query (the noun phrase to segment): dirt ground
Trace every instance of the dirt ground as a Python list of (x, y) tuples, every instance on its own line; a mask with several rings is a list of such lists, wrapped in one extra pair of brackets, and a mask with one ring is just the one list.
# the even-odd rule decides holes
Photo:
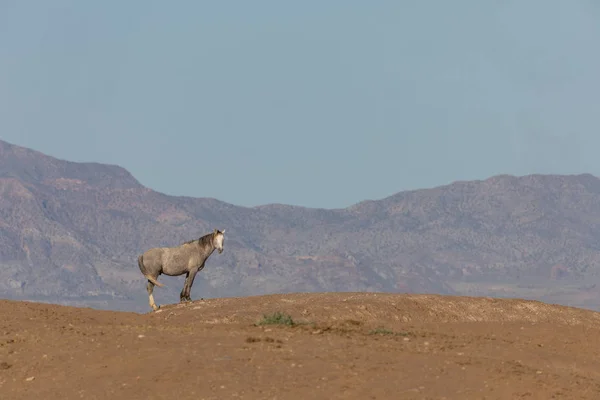
[[(206, 300), (180, 305), (163, 306), (157, 313), (141, 314), (95, 310), (26, 302), (0, 301), (0, 399), (195, 399), (600, 399), (600, 313), (530, 301), (438, 296), (359, 293), (325, 293), (321, 294), (293, 294)], [(256, 325), (265, 315), (277, 312), (290, 314), (295, 324)]]

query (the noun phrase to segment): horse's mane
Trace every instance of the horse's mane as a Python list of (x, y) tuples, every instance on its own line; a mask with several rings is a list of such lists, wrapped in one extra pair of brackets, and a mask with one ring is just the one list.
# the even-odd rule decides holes
[(184, 244), (191, 244), (195, 242), (197, 242), (202, 245), (211, 244), (213, 236), (213, 233), (211, 232), (197, 239), (190, 240), (183, 243)]

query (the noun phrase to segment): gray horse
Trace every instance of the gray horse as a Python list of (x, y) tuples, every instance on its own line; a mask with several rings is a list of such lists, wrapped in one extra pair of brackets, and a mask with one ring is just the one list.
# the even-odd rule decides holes
[(179, 276), (186, 273), (186, 279), (180, 295), (180, 302), (191, 301), (190, 292), (197, 272), (203, 269), (206, 261), (216, 248), (220, 255), (223, 251), (224, 231), (214, 230), (214, 231), (195, 240), (188, 241), (177, 247), (163, 247), (150, 249), (138, 257), (138, 265), (142, 273), (148, 279), (147, 288), (149, 299), (149, 303), (154, 311), (159, 309), (154, 300), (153, 295), (154, 286), (165, 286), (157, 281), (158, 276), (162, 274), (169, 276)]

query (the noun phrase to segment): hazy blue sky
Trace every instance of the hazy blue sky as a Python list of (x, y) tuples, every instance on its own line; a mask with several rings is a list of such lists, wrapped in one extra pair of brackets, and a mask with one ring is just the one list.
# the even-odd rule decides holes
[(600, 3), (592, 0), (439, 1), (258, 1), (160, 1), (0, 0), (0, 138), (68, 160), (119, 164), (133, 173), (144, 185), (169, 194), (213, 197), (239, 205), (255, 205), (275, 202), (318, 207), (342, 207), (366, 199), (381, 198), (402, 190), (435, 186), (457, 180), (482, 179), (497, 174), (600, 172)]

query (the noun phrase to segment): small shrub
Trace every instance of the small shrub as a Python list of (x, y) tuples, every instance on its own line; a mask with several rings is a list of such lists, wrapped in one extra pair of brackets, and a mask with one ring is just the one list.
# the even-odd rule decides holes
[(379, 327), (369, 332), (369, 334), (374, 335), (383, 335), (404, 336), (408, 336), (411, 334), (408, 332), (395, 332), (391, 330), (381, 327)]
[(396, 333), (392, 331), (382, 327), (380, 327), (370, 331), (371, 336), (372, 335), (393, 335)]
[(262, 320), (256, 323), (257, 326), (264, 325), (281, 325), (292, 326), (296, 325), (291, 316), (280, 312), (274, 313), (269, 315), (265, 314)]

